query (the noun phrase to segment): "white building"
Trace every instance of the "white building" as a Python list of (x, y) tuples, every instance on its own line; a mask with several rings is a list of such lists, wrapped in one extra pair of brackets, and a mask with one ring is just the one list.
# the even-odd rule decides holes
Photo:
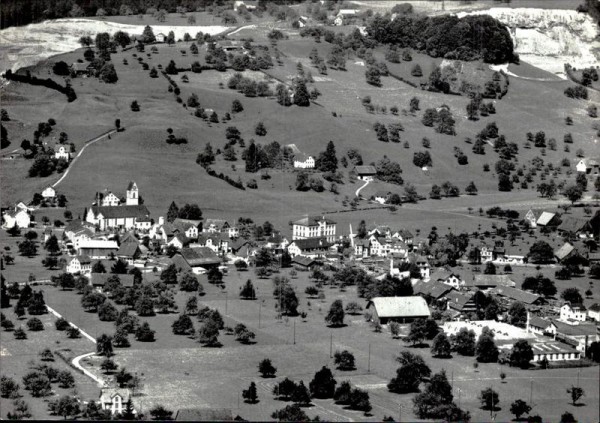
[(84, 255), (88, 256), (93, 259), (105, 259), (109, 258), (111, 254), (115, 254), (119, 251), (119, 247), (116, 241), (98, 240), (86, 240), (79, 243), (78, 255)]
[(587, 318), (587, 310), (583, 304), (572, 304), (567, 302), (561, 307), (560, 312), (560, 320), (564, 322), (585, 322)]
[(101, 201), (100, 205), (103, 207), (112, 207), (119, 206), (121, 202), (119, 198), (114, 194), (111, 192), (107, 192), (109, 193), (105, 194)]
[(340, 26), (344, 24), (349, 18), (354, 18), (357, 14), (357, 10), (353, 9), (340, 9), (334, 20), (334, 23), (336, 26)]
[(41, 194), (44, 199), (51, 199), (56, 197), (56, 192), (54, 188), (50, 186), (49, 186), (43, 190)]
[(130, 397), (130, 393), (128, 389), (112, 388), (103, 388), (101, 394), (100, 400), (101, 408), (104, 410), (110, 410), (112, 415), (120, 414), (124, 411), (126, 403), (127, 403)]
[(126, 205), (138, 205), (139, 203), (139, 193), (138, 188), (136, 183), (132, 181), (130, 181), (127, 188), (126, 195)]
[(328, 242), (334, 242), (336, 233), (336, 222), (333, 221), (324, 217), (314, 216), (308, 216), (308, 215), (303, 218), (294, 222), (293, 223), (293, 233), (292, 240), (315, 238), (326, 238)]
[(590, 174), (598, 174), (600, 170), (600, 158), (584, 158), (579, 161), (576, 166), (576, 170), (583, 173)]
[(600, 322), (600, 304), (596, 303), (588, 307), (588, 317), (591, 319), (595, 320), (596, 322)]
[(294, 157), (294, 168), (307, 169), (313, 169), (315, 166), (315, 161), (312, 155), (297, 155), (295, 156)]
[(3, 226), (7, 229), (13, 228), (15, 226), (22, 228), (28, 228), (31, 223), (31, 218), (28, 212), (22, 209), (17, 210), (8, 211), (3, 214), (4, 224)]
[(66, 270), (67, 273), (73, 274), (90, 275), (92, 266), (92, 261), (90, 257), (85, 255), (80, 255), (70, 259), (67, 263)]
[(58, 159), (64, 159), (69, 162), (71, 156), (70, 151), (70, 147), (63, 145), (57, 145), (55, 149), (55, 158)]

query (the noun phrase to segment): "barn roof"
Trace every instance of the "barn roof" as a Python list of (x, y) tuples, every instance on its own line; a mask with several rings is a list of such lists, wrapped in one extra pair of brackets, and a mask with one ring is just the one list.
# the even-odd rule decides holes
[(291, 242), (296, 245), (300, 250), (322, 249), (326, 249), (332, 246), (325, 238), (309, 238), (305, 239), (298, 239)]
[(567, 242), (566, 241), (563, 245), (554, 252), (555, 257), (556, 257), (560, 260), (562, 260), (569, 256), (574, 250), (575, 252), (575, 247), (571, 244)]
[(555, 218), (556, 214), (554, 213), (544, 211), (540, 216), (537, 221), (537, 225), (543, 225), (541, 226), (547, 225)]
[(502, 286), (493, 289), (492, 293), (512, 299), (527, 304), (532, 304), (539, 300), (540, 296), (523, 290), (507, 286)]
[(118, 250), (119, 247), (116, 241), (98, 240), (82, 240), (79, 245), (79, 249), (111, 249)]
[(466, 285), (471, 286), (482, 286), (491, 287), (508, 286), (513, 287), (517, 284), (506, 275), (494, 275), (478, 274), (474, 276), (474, 280), (466, 281)]
[(382, 318), (403, 317), (430, 317), (430, 311), (424, 298), (420, 296), (409, 296), (407, 297), (375, 297), (370, 300), (366, 308), (374, 307), (377, 313), (378, 317)]
[(376, 175), (377, 172), (375, 167), (374, 166), (366, 165), (358, 165), (360, 166), (355, 166), (354, 170), (359, 174), (357, 175)]

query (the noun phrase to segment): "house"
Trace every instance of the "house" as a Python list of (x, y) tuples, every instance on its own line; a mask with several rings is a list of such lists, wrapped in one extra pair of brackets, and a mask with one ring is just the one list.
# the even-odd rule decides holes
[(541, 318), (528, 312), (527, 315), (527, 319), (526, 330), (531, 333), (538, 335), (545, 335), (549, 333), (549, 329), (552, 323), (552, 322)]
[(135, 220), (135, 229), (146, 232), (150, 230), (154, 221), (151, 218), (147, 217), (142, 217)]
[(380, 236), (376, 234), (373, 234), (368, 237), (370, 244), (370, 255), (372, 255), (380, 257), (385, 255), (385, 236)]
[(191, 271), (196, 274), (203, 274), (209, 269), (218, 267), (221, 263), (221, 259), (209, 248), (205, 247), (191, 247), (187, 248), (185, 247), (171, 259), (177, 268), (183, 271)]
[(70, 150), (70, 146), (61, 145), (57, 145), (54, 150), (54, 155), (56, 159), (63, 159), (67, 161), (67, 163), (70, 159), (71, 155)]
[(510, 279), (508, 275), (498, 275), (476, 274), (472, 280), (466, 281), (466, 286), (471, 288), (475, 287), (481, 289), (486, 289), (500, 287), (515, 287), (516, 283)]
[(406, 270), (404, 271), (400, 271), (400, 267), (405, 261), (405, 257), (399, 257), (392, 255), (391, 259), (390, 257), (389, 272), (390, 276), (396, 277), (402, 279), (406, 278), (410, 278), (410, 271)]
[(90, 273), (90, 283), (92, 286), (100, 291), (102, 291), (104, 287), (109, 280), (114, 278), (118, 279), (121, 285), (125, 288), (132, 288), (134, 285), (135, 275), (129, 274), (122, 274), (100, 273)]
[(56, 197), (56, 193), (55, 189), (51, 186), (49, 186), (43, 190), (41, 194), (44, 199), (53, 199)]
[(481, 245), (479, 248), (480, 254), (480, 258), (482, 263), (485, 263), (489, 261), (493, 261), (493, 248), (490, 247), (486, 245)]
[(94, 70), (93, 66), (89, 63), (82, 63), (76, 62), (71, 65), (70, 70), (71, 68), (71, 73), (77, 75), (75, 76), (80, 76), (82, 75), (86, 76), (90, 76), (93, 74)]
[(304, 218), (293, 222), (293, 231), (292, 240), (308, 239), (313, 238), (326, 238), (328, 242), (334, 242), (336, 233), (336, 222), (333, 221), (324, 217), (306, 215)]
[(14, 227), (23, 228), (28, 228), (31, 223), (31, 218), (30, 214), (26, 211), (21, 209), (22, 210), (7, 211), (2, 215), (4, 222), (4, 228), (9, 229)]
[(408, 245), (412, 245), (414, 241), (414, 237), (412, 233), (409, 231), (405, 229), (400, 229), (400, 230), (392, 232), (391, 236), (400, 240)]
[(189, 238), (197, 238), (200, 231), (202, 227), (202, 220), (187, 219), (177, 218), (172, 222), (176, 229), (184, 233)]
[(449, 270), (441, 268), (443, 269), (438, 270), (431, 274), (429, 278), (430, 282), (440, 282), (444, 284), (452, 287), (457, 290), (459, 290), (465, 285), (465, 281), (461, 277), (460, 275)]
[(230, 227), (229, 223), (225, 220), (221, 219), (206, 219), (206, 220), (203, 226), (202, 232), (216, 233), (221, 232), (228, 232), (229, 227)]
[(93, 259), (106, 259), (117, 253), (119, 249), (118, 245), (115, 241), (97, 240), (91, 240), (82, 240), (79, 244), (77, 251), (78, 251), (78, 255), (86, 255)]
[(563, 216), (560, 224), (557, 228), (559, 235), (563, 236), (577, 236), (582, 238), (586, 238), (592, 236), (593, 230), (590, 222), (588, 219), (578, 218), (570, 216)]
[(581, 352), (567, 344), (560, 342), (533, 342), (531, 346), (533, 353), (533, 357), (532, 362), (537, 363), (544, 361), (568, 361), (579, 360), (581, 357)]
[(596, 175), (600, 174), (600, 158), (584, 158), (579, 161), (576, 166), (576, 170), (583, 173), (588, 174)]
[(370, 239), (366, 238), (365, 239), (353, 237), (352, 241), (354, 245), (354, 255), (356, 259), (360, 259), (372, 256), (371, 255), (371, 243)]
[(413, 286), (413, 290), (416, 295), (420, 295), (426, 298), (430, 298), (435, 301), (437, 301), (445, 298), (449, 292), (453, 291), (455, 288), (442, 282), (430, 280), (431, 281), (427, 282), (420, 280)]
[(553, 335), (555, 339), (559, 340), (572, 345), (579, 351), (584, 352), (592, 342), (598, 342), (600, 339), (600, 335), (595, 324), (582, 323), (574, 325), (557, 320), (553, 320), (548, 330), (549, 333)]
[(120, 414), (124, 411), (126, 403), (129, 401), (131, 394), (129, 389), (115, 388), (102, 388), (100, 399), (100, 405), (103, 410), (110, 410), (112, 415)]
[(490, 292), (490, 294), (505, 298), (511, 301), (518, 301), (526, 305), (541, 305), (545, 302), (544, 298), (536, 294), (526, 291), (512, 287), (506, 286), (498, 286), (500, 287), (493, 288)]
[(564, 322), (575, 324), (578, 322), (585, 322), (587, 318), (587, 309), (583, 304), (579, 304), (566, 302), (560, 309), (560, 320)]
[(119, 249), (115, 255), (119, 259), (125, 261), (129, 265), (133, 265), (135, 260), (137, 260), (141, 255), (141, 251), (137, 242), (125, 242), (120, 245)]
[(226, 52), (243, 52), (245, 49), (242, 42), (233, 40), (221, 40), (216, 43), (216, 48), (220, 48)]
[(353, 18), (358, 15), (357, 14), (358, 11), (354, 9), (340, 9), (334, 20), (334, 25), (338, 26), (345, 25), (343, 24), (349, 20), (349, 19)]
[(391, 192), (382, 190), (378, 190), (373, 196), (373, 200), (381, 204), (386, 204), (392, 194)]
[(556, 227), (560, 223), (560, 219), (558, 215), (554, 213), (543, 211), (540, 216), (536, 222), (536, 225), (542, 227)]
[(246, 10), (250, 11), (255, 10), (258, 6), (258, 0), (235, 0), (233, 8), (237, 13), (242, 6), (246, 8)]
[(228, 236), (224, 233), (209, 234), (203, 233), (198, 236), (197, 242), (198, 246), (210, 248), (213, 252), (217, 253), (221, 253), (225, 254), (229, 252), (229, 243), (230, 241)]
[(83, 241), (91, 240), (94, 235), (94, 232), (88, 228), (82, 227), (81, 229), (77, 230), (70, 231), (68, 236), (65, 230), (65, 234), (72, 243), (72, 248), (76, 250), (78, 249)]
[(407, 256), (406, 261), (414, 264), (418, 267), (422, 279), (429, 279), (430, 275), (430, 265), (427, 258), (421, 255), (417, 255), (412, 253)]
[(420, 296), (408, 296), (404, 297), (375, 297), (370, 300), (367, 305), (367, 310), (372, 310), (372, 317), (373, 321), (377, 321), (381, 324), (386, 324), (390, 321), (395, 321), (403, 323), (411, 322), (416, 319), (425, 318), (429, 318), (431, 314), (428, 306), (424, 298)]
[(447, 304), (447, 309), (451, 309), (460, 313), (466, 313), (475, 312), (477, 309), (473, 293), (460, 293), (456, 291), (451, 291), (446, 294)]
[(179, 234), (179, 233), (174, 236), (172, 236), (166, 245), (168, 246), (172, 246), (179, 250), (190, 245), (191, 241), (192, 240), (188, 238), (183, 234)]
[(372, 181), (376, 175), (378, 173), (377, 172), (374, 166), (365, 165), (361, 165), (359, 166), (355, 166), (353, 171), (357, 174), (357, 178), (361, 180), (368, 181)]
[(298, 239), (294, 240), (288, 245), (287, 249), (290, 256), (294, 257), (297, 255), (301, 255), (306, 256), (311, 258), (322, 257), (327, 253), (332, 244), (329, 243), (326, 238), (310, 238), (306, 239)]
[(315, 161), (313, 156), (304, 154), (298, 154), (294, 156), (294, 168), (307, 169), (313, 169), (315, 166)]
[(108, 193), (105, 193), (100, 201), (100, 204), (102, 207), (119, 206), (121, 202), (120, 198), (111, 192), (106, 192)]
[(174, 421), (212, 422), (235, 421), (231, 409), (220, 409), (198, 408), (191, 408), (189, 409), (178, 409), (174, 417)]
[(90, 275), (92, 266), (92, 261), (90, 257), (86, 255), (79, 255), (74, 257), (67, 261), (66, 270), (67, 273), (73, 274)]
[(578, 254), (577, 251), (573, 245), (567, 242), (565, 242), (560, 248), (554, 251), (554, 255), (558, 262), (561, 263), (568, 260), (572, 258)]
[(267, 238), (266, 243), (264, 247), (275, 251), (276, 253), (280, 253), (288, 247), (289, 241), (279, 233), (274, 233), (269, 237)]
[(306, 26), (308, 22), (308, 17), (304, 16), (300, 16), (295, 22), (295, 23), (298, 28), (302, 28)]
[(298, 255), (293, 257), (291, 262), (294, 267), (299, 268), (303, 270), (310, 270), (320, 265), (320, 262), (319, 262), (313, 258), (307, 257), (300, 255)]
[(597, 321), (595, 322), (600, 322), (600, 305), (599, 303), (595, 303), (588, 307), (588, 317), (591, 319)]
[(528, 223), (530, 228), (536, 228), (537, 226), (537, 221), (539, 218), (541, 214), (541, 212), (533, 209), (529, 209), (524, 218)]
[(161, 33), (157, 33), (155, 36), (155, 43), (165, 43), (166, 41), (167, 37), (165, 34)]
[(123, 206), (93, 206), (89, 208), (86, 218), (87, 222), (98, 226), (100, 230), (113, 229), (122, 229), (129, 230), (135, 228), (137, 219), (147, 219), (150, 214), (145, 205), (125, 205)]
[(384, 248), (385, 256), (395, 255), (400, 256), (406, 257), (409, 251), (409, 248), (403, 241), (391, 238), (386, 238)]

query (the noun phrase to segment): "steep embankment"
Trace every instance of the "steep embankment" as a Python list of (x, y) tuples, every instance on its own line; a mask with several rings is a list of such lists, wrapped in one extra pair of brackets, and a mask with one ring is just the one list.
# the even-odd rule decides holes
[[(32, 65), (51, 56), (72, 51), (80, 47), (79, 40), (82, 36), (88, 36), (95, 37), (97, 33), (105, 32), (112, 34), (120, 30), (127, 32), (131, 35), (140, 35), (143, 30), (143, 25), (130, 25), (111, 22), (86, 19), (60, 19), (46, 21), (36, 24), (32, 24), (22, 27), (13, 27), (0, 31), (0, 60), (3, 70), (9, 69), (16, 70), (23, 67)], [(193, 36), (199, 31), (213, 35), (222, 32), (230, 28), (223, 26), (182, 26), (152, 25), (155, 34), (173, 31), (177, 39), (183, 38), (184, 34), (188, 33)]]
[[(472, 12), (468, 14), (488, 14), (508, 26), (515, 45), (515, 49), (521, 59), (537, 67), (564, 77), (564, 63), (569, 63), (577, 68), (596, 66), (600, 63), (600, 42), (597, 38), (598, 33), (596, 24), (588, 15), (569, 10), (522, 8), (513, 9), (505, 8), (492, 8), (488, 10)], [(468, 13), (459, 13), (460, 18)]]

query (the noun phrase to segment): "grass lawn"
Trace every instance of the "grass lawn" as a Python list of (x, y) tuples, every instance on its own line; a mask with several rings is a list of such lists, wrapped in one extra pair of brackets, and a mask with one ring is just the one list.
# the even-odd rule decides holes
[[(17, 327), (21, 326), (26, 330), (28, 338), (24, 340), (16, 340), (12, 333), (4, 331), (0, 332), (1, 346), (1, 372), (3, 376), (12, 377), (21, 387), (22, 399), (26, 401), (29, 405), (32, 418), (37, 420), (48, 419), (54, 419), (58, 417), (49, 415), (47, 407), (49, 401), (57, 398), (62, 395), (70, 395), (75, 394), (85, 400), (99, 400), (100, 390), (94, 381), (74, 370), (55, 354), (55, 361), (45, 363), (59, 370), (68, 370), (75, 377), (76, 388), (66, 389), (59, 388), (57, 383), (52, 385), (53, 392), (50, 397), (40, 398), (33, 398), (29, 392), (23, 389), (22, 377), (30, 371), (32, 366), (41, 363), (38, 356), (39, 352), (46, 348), (50, 348), (53, 352), (60, 350), (66, 356), (73, 357), (90, 352), (95, 350), (95, 346), (86, 338), (69, 339), (64, 332), (57, 331), (54, 325), (55, 317), (49, 313), (38, 317), (44, 324), (45, 330), (38, 332), (32, 332), (26, 329), (26, 319), (17, 320), (12, 308), (1, 310)], [(4, 419), (7, 413), (12, 411), (12, 400), (1, 398), (0, 403), (1, 415)]]

